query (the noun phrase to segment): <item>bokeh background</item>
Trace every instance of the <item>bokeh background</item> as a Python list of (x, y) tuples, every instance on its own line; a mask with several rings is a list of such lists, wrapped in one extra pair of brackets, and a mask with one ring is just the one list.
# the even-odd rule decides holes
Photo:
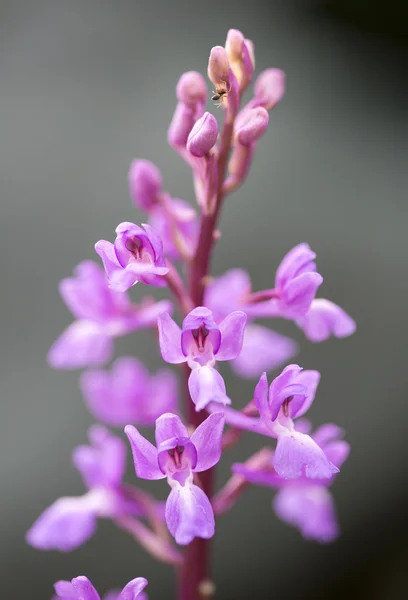
[[(323, 372), (319, 393), (310, 414), (315, 424), (333, 421), (345, 427), (353, 451), (334, 487), (343, 536), (336, 543), (323, 547), (304, 541), (296, 531), (278, 521), (271, 511), (271, 490), (254, 488), (218, 526), (214, 560), (217, 597), (223, 600), (286, 598), (399, 599), (405, 597), (408, 553), (406, 420), (407, 412), (407, 205), (403, 193), (403, 99), (400, 24), (393, 2), (378, 4), (355, 2), (187, 0), (1, 0), (0, 7), (0, 150), (1, 362), (0, 473), (0, 597), (9, 600), (50, 598), (53, 581), (86, 573), (100, 590), (122, 585), (138, 574), (148, 577), (150, 599), (172, 598), (173, 574), (168, 567), (159, 566), (109, 523), (101, 523), (96, 537), (73, 554), (41, 553), (25, 545), (24, 534), (41, 511), (59, 496), (82, 493), (82, 483), (70, 460), (72, 447), (84, 441), (90, 420), (77, 387), (78, 373), (54, 372), (45, 363), (46, 350), (72, 318), (58, 297), (57, 284), (81, 259), (94, 257), (93, 245), (99, 238), (112, 239), (117, 222), (140, 219), (127, 196), (127, 169), (133, 157), (146, 157), (161, 166), (166, 188), (174, 195), (193, 201), (190, 172), (166, 144), (166, 131), (175, 106), (174, 86), (183, 70), (205, 70), (210, 47), (224, 42), (227, 29), (235, 26), (256, 42), (257, 72), (272, 65), (287, 72), (287, 94), (283, 103), (272, 113), (269, 132), (262, 141), (247, 184), (227, 202), (222, 220), (223, 235), (216, 251), (212, 272), (219, 274), (233, 265), (250, 270), (256, 288), (267, 286), (282, 255), (297, 242), (306, 241), (317, 251), (319, 269), (326, 278), (321, 293), (344, 307), (358, 321), (358, 331), (353, 338), (311, 345), (289, 324), (277, 328), (300, 340), (300, 364)], [(117, 344), (118, 354), (135, 353), (153, 367), (161, 365), (156, 343), (150, 333), (139, 333)], [(231, 462), (244, 459), (260, 445), (249, 433), (242, 445), (227, 455), (219, 472), (220, 482), (226, 479)], [(228, 373), (226, 386), (238, 407), (251, 397), (253, 383), (236, 380)], [(165, 487), (146, 485), (165, 494)], [(139, 298), (144, 290), (140, 287), (132, 296)]]

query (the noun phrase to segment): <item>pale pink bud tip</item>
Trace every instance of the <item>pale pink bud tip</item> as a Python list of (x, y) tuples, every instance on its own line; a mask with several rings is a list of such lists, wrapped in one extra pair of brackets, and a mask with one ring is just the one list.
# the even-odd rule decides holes
[(255, 96), (257, 100), (261, 102), (264, 107), (269, 110), (275, 106), (282, 98), (285, 91), (285, 73), (281, 70), (272, 68), (266, 70), (259, 75), (255, 84)]
[(261, 137), (266, 131), (268, 126), (269, 118), (267, 110), (261, 106), (251, 109), (245, 110), (239, 122), (239, 127), (236, 132), (236, 138), (241, 145), (248, 146)]
[(149, 210), (158, 201), (158, 197), (162, 189), (162, 177), (158, 168), (151, 162), (147, 160), (134, 160), (130, 167), (128, 177), (129, 190), (131, 198), (136, 206), (145, 210)]
[(189, 135), (187, 142), (187, 149), (193, 156), (202, 157), (209, 153), (209, 152), (216, 142), (218, 134), (218, 125), (214, 116), (207, 111), (195, 124)]
[(176, 96), (179, 101), (189, 105), (195, 105), (199, 102), (205, 104), (207, 97), (207, 88), (205, 80), (199, 72), (191, 71), (183, 74), (179, 80), (176, 89)]
[(217, 46), (212, 48), (209, 59), (208, 68), (208, 76), (214, 85), (219, 85), (223, 83), (228, 84), (229, 61), (227, 52), (223, 46)]
[(243, 34), (237, 29), (230, 29), (227, 34), (225, 49), (231, 62), (233, 62), (241, 59), (242, 52), (243, 48), (244, 38)]

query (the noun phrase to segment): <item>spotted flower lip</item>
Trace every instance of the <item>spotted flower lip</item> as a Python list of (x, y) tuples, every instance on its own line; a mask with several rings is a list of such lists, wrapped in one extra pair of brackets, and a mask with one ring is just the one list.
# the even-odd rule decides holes
[(156, 323), (157, 315), (166, 310), (171, 310), (171, 303), (166, 300), (155, 302), (150, 299), (139, 305), (133, 304), (126, 293), (119, 293), (109, 288), (106, 277), (101, 267), (92, 261), (84, 261), (75, 268), (73, 277), (63, 279), (60, 284), (60, 293), (65, 303), (76, 319), (61, 335), (54, 343), (48, 353), (48, 361), (51, 366), (57, 369), (76, 369), (88, 366), (100, 366), (109, 360), (113, 353), (114, 338), (121, 336)]
[(168, 313), (162, 313), (158, 318), (159, 339), (162, 356), (166, 362), (176, 364), (187, 362), (192, 370), (189, 379), (189, 390), (197, 411), (202, 410), (209, 402), (219, 402), (224, 405), (229, 404), (230, 400), (226, 394), (224, 381), (221, 376), (214, 368), (217, 361), (226, 361), (238, 357), (242, 347), (245, 326), (247, 318), (244, 312), (240, 311), (231, 312), (219, 325), (215, 322), (212, 312), (207, 308), (202, 306), (196, 308), (187, 315), (183, 322), (182, 329), (178, 326)]
[(143, 515), (143, 509), (133, 499), (128, 497), (122, 483), (126, 460), (126, 447), (123, 440), (112, 435), (103, 426), (93, 426), (89, 431), (90, 445), (77, 447), (73, 453), (73, 462), (81, 474), (88, 491), (83, 496), (60, 498), (44, 511), (26, 534), (27, 543), (40, 550), (58, 550), (64, 552), (72, 551), (87, 541), (95, 533), (98, 518), (114, 518), (120, 514)]
[[(54, 586), (56, 594), (55, 600), (100, 600), (100, 596), (88, 578), (84, 576), (78, 576), (69, 581), (58, 581)], [(147, 579), (142, 577), (138, 577), (129, 582), (117, 596), (115, 593), (115, 600), (136, 600), (137, 597), (140, 600), (147, 600), (147, 596), (143, 592), (148, 583)], [(108, 594), (105, 599), (113, 600), (113, 594)]]
[(165, 264), (162, 241), (152, 227), (146, 224), (141, 227), (133, 223), (125, 222), (118, 225), (116, 232), (117, 236), (114, 244), (102, 239), (95, 246), (95, 250), (102, 260), (109, 283), (109, 287), (118, 292), (124, 292), (134, 285), (139, 281), (146, 284), (161, 287), (166, 286), (166, 281), (162, 278), (169, 271)]
[(165, 519), (169, 530), (179, 545), (189, 544), (196, 536), (207, 539), (214, 535), (215, 527), (214, 516), (210, 501), (201, 489), (193, 483), (193, 473), (204, 471), (212, 467), (219, 461), (221, 454), (223, 429), (225, 420), (223, 412), (215, 412), (200, 424), (191, 436), (177, 415), (166, 413), (156, 420), (156, 447), (144, 438), (135, 427), (129, 425), (125, 427), (125, 432), (128, 437), (132, 451), (136, 474), (139, 478), (155, 480), (167, 477), (171, 491), (166, 503)]

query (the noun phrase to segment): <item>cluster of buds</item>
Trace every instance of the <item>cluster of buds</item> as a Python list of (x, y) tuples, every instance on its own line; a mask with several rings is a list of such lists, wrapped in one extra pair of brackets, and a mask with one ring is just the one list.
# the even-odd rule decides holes
[[(76, 319), (51, 347), (47, 360), (58, 369), (83, 369), (79, 384), (90, 413), (101, 423), (89, 429), (90, 444), (74, 449), (73, 461), (88, 489), (83, 496), (60, 498), (39, 517), (27, 534), (28, 543), (41, 550), (72, 551), (95, 534), (98, 519), (109, 519), (129, 534), (156, 559), (181, 569), (180, 598), (198, 600), (205, 588), (208, 599), (214, 589), (207, 567), (208, 545), (196, 543), (214, 536), (216, 518), (231, 509), (251, 483), (277, 489), (273, 508), (279, 518), (298, 528), (304, 537), (327, 543), (338, 535), (338, 525), (329, 488), (350, 451), (341, 429), (333, 424), (323, 425), (311, 434), (311, 424), (303, 418), (315, 398), (321, 374), (289, 363), (299, 349), (295, 342), (256, 321), (278, 317), (293, 322), (313, 342), (349, 336), (356, 330), (353, 318), (330, 300), (315, 297), (324, 279), (317, 269), (315, 252), (302, 242), (285, 255), (265, 290), (253, 291), (248, 273), (236, 268), (214, 278), (209, 272), (212, 249), (220, 235), (216, 225), (225, 197), (245, 182), (260, 139), (267, 131), (271, 112), (283, 97), (285, 81), (283, 71), (269, 68), (257, 77), (249, 103), (241, 107), (242, 96), (252, 81), (255, 69), (254, 46), (239, 30), (229, 30), (225, 45), (212, 48), (208, 64), (208, 76), (215, 89), (212, 99), (224, 111), (221, 131), (213, 114), (204, 111), (208, 100), (207, 84), (199, 72), (184, 73), (176, 86), (177, 106), (168, 131), (168, 141), (192, 170), (197, 207), (166, 192), (160, 170), (148, 160), (133, 160), (129, 172), (129, 192), (134, 205), (146, 213), (146, 224), (119, 223), (114, 242), (99, 240), (95, 246), (104, 268), (91, 261), (82, 262), (60, 285), (61, 296)], [(138, 331), (149, 326), (158, 332), (158, 345), (163, 361), (180, 366), (186, 394), (182, 403), (175, 373), (165, 368), (152, 375), (136, 357), (119, 357), (108, 371), (102, 368), (113, 356), (113, 338)], [(224, 451), (239, 441), (244, 430), (257, 436), (261, 448), (243, 463), (231, 465), (231, 478), (214, 494), (213, 472)], [(137, 478), (151, 480), (166, 479), (171, 489), (165, 504), (124, 480), (126, 449), (124, 439), (112, 434), (105, 426), (124, 428), (131, 448)], [(237, 377), (259, 380), (244, 409), (238, 409), (243, 399), (231, 397), (218, 367), (219, 361), (229, 361)], [(56, 598), (68, 600), (98, 600), (100, 596), (86, 576), (55, 584)], [(158, 301), (146, 296), (137, 305), (130, 300), (129, 289), (136, 285), (167, 288), (172, 299)], [(109, 593), (105, 600), (145, 599), (146, 579), (136, 578), (121, 591)], [(155, 445), (143, 436), (138, 428), (155, 426)], [(284, 367), (269, 385), (266, 373)]]

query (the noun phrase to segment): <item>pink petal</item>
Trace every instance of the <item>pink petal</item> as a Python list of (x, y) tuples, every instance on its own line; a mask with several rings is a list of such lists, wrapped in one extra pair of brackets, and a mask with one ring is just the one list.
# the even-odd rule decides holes
[(204, 304), (209, 307), (214, 314), (217, 321), (219, 321), (225, 317), (230, 313), (231, 309), (238, 308), (244, 304), (245, 299), (251, 288), (251, 282), (248, 274), (244, 271), (240, 269), (231, 269), (221, 276), (214, 279), (206, 289), (205, 294), (205, 300)]
[(268, 402), (268, 382), (266, 373), (263, 373), (260, 378), (256, 387), (254, 391), (254, 402), (259, 413), (261, 417), (269, 417), (270, 414)]
[(187, 430), (177, 415), (170, 413), (164, 413), (156, 421), (156, 428), (155, 437), (157, 446), (166, 441), (173, 438), (190, 438)]
[(216, 359), (221, 361), (235, 359), (239, 354), (243, 344), (245, 326), (247, 321), (247, 317), (245, 313), (241, 311), (234, 311), (227, 316), (220, 324), (219, 327), (221, 334), (221, 345), (216, 355)]
[(129, 440), (131, 446), (136, 474), (139, 478), (155, 480), (164, 478), (165, 476), (159, 468), (157, 449), (147, 440), (141, 435), (135, 427), (129, 425), (125, 427), (125, 433)]
[[(113, 435), (106, 429), (101, 426), (95, 426), (90, 428), (89, 435), (92, 445), (84, 445), (76, 447), (73, 452), (73, 463), (80, 472), (85, 484), (89, 489), (97, 487), (115, 488), (121, 484), (126, 466), (126, 445), (123, 439)], [(95, 429), (100, 439), (97, 441), (92, 439), (95, 434)]]
[(200, 424), (191, 436), (191, 441), (196, 447), (198, 457), (197, 466), (193, 469), (197, 472), (205, 471), (215, 465), (220, 460), (222, 449), (222, 440), (225, 418), (223, 412), (214, 412), (207, 419)]
[(92, 584), (87, 577), (80, 576), (72, 579), (72, 584), (74, 588), (78, 595), (78, 600), (101, 600), (99, 595)]
[(307, 313), (313, 300), (314, 300), (318, 287), (322, 284), (323, 280), (322, 276), (318, 273), (314, 272), (305, 272), (292, 280), (286, 285), (282, 293), (281, 299), (281, 303), (284, 307), (285, 316), (290, 319), (300, 317)]
[(90, 366), (98, 366), (108, 361), (113, 353), (113, 343), (111, 337), (107, 335), (103, 327), (94, 321), (82, 320), (73, 323), (63, 332), (50, 349), (47, 358), (50, 365), (57, 369), (75, 369)]
[(355, 321), (342, 309), (334, 303), (328, 300), (319, 298), (313, 301), (308, 312), (295, 322), (303, 330), (305, 334), (311, 341), (318, 342), (324, 341), (332, 335), (335, 337), (342, 338), (352, 335), (356, 329)]
[(294, 397), (290, 403), (290, 414), (292, 418), (297, 418), (304, 415), (308, 411), (314, 400), (316, 392), (320, 379), (320, 374), (318, 371), (310, 370), (304, 370), (298, 374), (296, 378), (296, 383), (304, 386), (307, 390), (307, 394), (306, 398), (299, 395)]
[(176, 485), (171, 491), (166, 503), (166, 510), (165, 517), (168, 528), (178, 544), (183, 545), (187, 545), (196, 537), (207, 539), (211, 538), (215, 532), (215, 523), (213, 510), (210, 501), (202, 490), (194, 484), (187, 486)]
[(276, 272), (275, 284), (277, 288), (282, 288), (292, 279), (301, 273), (307, 271), (316, 271), (316, 266), (313, 261), (316, 257), (316, 255), (307, 243), (300, 243), (290, 250), (283, 258)]
[(140, 594), (144, 590), (148, 583), (147, 579), (142, 577), (138, 577), (129, 582), (123, 589), (119, 596), (118, 596), (117, 600), (135, 600)]
[(324, 486), (301, 484), (294, 483), (283, 487), (276, 496), (273, 504), (275, 512), (280, 519), (298, 528), (303, 536), (307, 539), (313, 539), (322, 543), (332, 542), (337, 537), (339, 533), (333, 500), (329, 490)]
[(94, 507), (89, 507), (86, 501), (86, 497), (66, 497), (58, 500), (45, 510), (35, 522), (26, 535), (26, 539), (29, 544), (34, 547), (41, 550), (58, 550), (64, 552), (72, 551), (84, 543), (95, 533), (97, 521), (97, 516)]
[(304, 471), (305, 476), (311, 479), (327, 479), (331, 478), (333, 474), (339, 472), (339, 469), (329, 461), (324, 452), (314, 441), (310, 436), (293, 431), (278, 436), (278, 441), (274, 457), (274, 466), (277, 473), (282, 477), (286, 479), (295, 479), (301, 477)]
[(275, 369), (285, 363), (297, 353), (298, 347), (295, 341), (289, 338), (260, 325), (248, 324), (245, 329), (243, 345), (240, 354), (231, 364), (234, 371), (243, 378), (255, 378), (260, 376), (263, 371), (267, 372)]
[(220, 373), (211, 367), (205, 366), (200, 366), (192, 370), (188, 381), (188, 385), (192, 401), (193, 401), (196, 406), (196, 411), (202, 410), (210, 402), (217, 402), (224, 405), (232, 403), (226, 394), (226, 390), (224, 381)]
[(160, 348), (163, 359), (167, 362), (173, 364), (178, 364), (187, 361), (187, 357), (183, 354), (181, 344), (181, 329), (170, 316), (168, 313), (164, 312), (158, 316), (157, 320), (159, 335)]

